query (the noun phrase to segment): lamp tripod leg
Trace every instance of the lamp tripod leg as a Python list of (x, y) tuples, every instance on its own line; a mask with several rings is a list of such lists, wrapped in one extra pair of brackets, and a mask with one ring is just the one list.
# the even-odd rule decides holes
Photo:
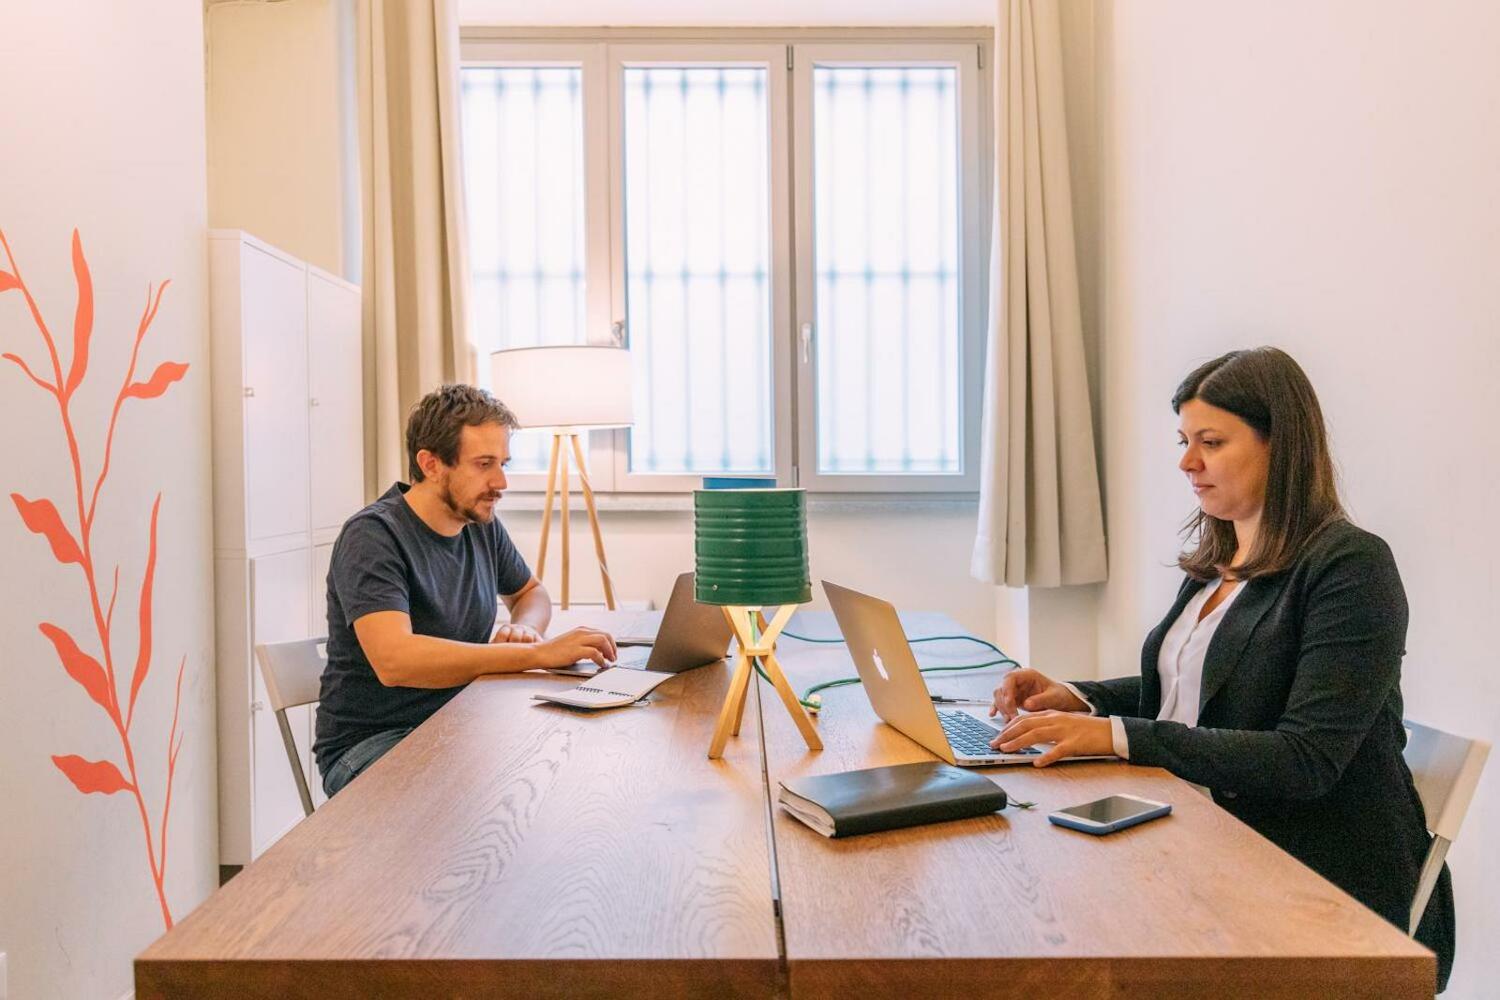
[(742, 652), (736, 658), (735, 668), (727, 695), (716, 724), (708, 755), (709, 759), (721, 759), (732, 727), (736, 733), (738, 729), (738, 711), (742, 708), (751, 675), (751, 659)]
[(554, 434), (549, 461), (544, 509), (540, 529), (539, 554), (537, 560), (535, 574), (539, 581), (544, 575), (553, 505), (556, 495), (556, 481), (560, 443), (560, 435)]
[(737, 737), (740, 733), (749, 689), (754, 683), (754, 658), (751, 658), (751, 671), (747, 676), (747, 681), (744, 687), (737, 692), (735, 710), (735, 717), (731, 734)]
[(800, 703), (774, 654), (770, 653), (762, 658), (763, 665), (772, 683), (810, 750), (823, 750), (823, 744), (808, 714)]
[(562, 451), (560, 455), (561, 505), (560, 531), (562, 568), (560, 608), (564, 610), (569, 609), (570, 565), (570, 532), (569, 528), (570, 496), (568, 460), (568, 451)]
[(610, 573), (608, 567), (594, 498), (578, 436), (574, 434), (570, 436), (572, 451), (577, 464), (579, 479), (584, 497), (601, 575), (604, 595), (607, 608), (612, 611), (616, 608)]

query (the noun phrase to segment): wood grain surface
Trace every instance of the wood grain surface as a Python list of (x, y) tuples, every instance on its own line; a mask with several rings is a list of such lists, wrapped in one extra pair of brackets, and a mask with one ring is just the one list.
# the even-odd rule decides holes
[[(795, 776), (930, 759), (932, 755), (877, 720), (859, 686), (829, 690), (817, 725), (826, 750), (812, 753), (770, 690), (757, 680), (740, 733), (717, 762), (705, 755), (730, 678), (723, 663), (668, 680), (645, 706), (592, 715), (531, 703), (530, 692), (576, 682), (543, 674), (479, 680), (139, 957), (136, 998), (603, 997), (882, 997), (1255, 998), (1431, 996), (1433, 955), (1214, 805), (1193, 787), (1160, 770), (1115, 762), (981, 771), (1035, 809), (834, 841), (823, 838), (776, 808), (767, 834), (767, 787)], [(1047, 811), (1123, 791), (1173, 803), (1173, 815), (1105, 838), (1052, 827)], [(854, 673), (845, 648), (782, 637), (777, 653), (794, 688)], [(994, 669), (927, 675), (935, 693), (986, 697), (1001, 674)], [(992, 659), (980, 645), (949, 641), (916, 647), (927, 665)], [(903, 615), (911, 636), (960, 632), (945, 615)], [(831, 615), (802, 613), (787, 628), (794, 635), (837, 636)], [(574, 612), (557, 624), (623, 622), (627, 617)], [(772, 878), (779, 887), (784, 953), (779, 946)]]
[(577, 679), (532, 675), (480, 679), (141, 955), (136, 964), (138, 1000), (188, 996), (278, 997), (473, 996), (770, 996), (780, 971), (773, 907), (757, 705), (747, 710), (741, 742), (752, 750), (714, 762), (705, 757), (713, 722), (728, 685), (723, 663), (687, 672), (659, 686), (647, 705), (591, 714), (530, 702), (531, 691), (577, 684)]
[[(778, 807), (772, 820), (791, 992), (794, 997), (1178, 997), (1431, 997), (1435, 971), (1433, 955), (1168, 772), (1122, 762), (1080, 762), (1039, 769), (1027, 766), (982, 769), (1015, 800), (1036, 802), (1034, 810), (1009, 808), (992, 816), (836, 840), (823, 838)], [(878, 720), (859, 685), (826, 691), (818, 726), (826, 750), (810, 754), (784, 712), (764, 712), (769, 787), (798, 776), (933, 759), (933, 755)], [(1115, 793), (1129, 793), (1172, 803), (1172, 816), (1101, 838), (1052, 826), (1046, 813)], [(854, 673), (846, 648), (783, 640), (778, 653), (795, 688)], [(995, 669), (927, 675), (933, 693), (987, 698), (1002, 673)], [(994, 659), (977, 643), (947, 642), (915, 646), (923, 666)], [(909, 637), (963, 632), (946, 615), (902, 615)], [(837, 635), (830, 615), (801, 614), (787, 628), (796, 635)]]

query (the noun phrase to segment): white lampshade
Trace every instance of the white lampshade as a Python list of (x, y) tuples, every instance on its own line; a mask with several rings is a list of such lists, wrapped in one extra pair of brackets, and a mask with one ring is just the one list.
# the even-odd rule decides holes
[(493, 395), (513, 411), (523, 427), (596, 428), (624, 427), (633, 424), (629, 350), (611, 346), (569, 345), (510, 349), (491, 353), (491, 386)]

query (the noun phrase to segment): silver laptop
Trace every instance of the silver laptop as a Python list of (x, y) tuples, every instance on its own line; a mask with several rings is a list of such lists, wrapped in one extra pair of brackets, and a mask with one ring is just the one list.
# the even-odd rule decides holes
[[(694, 573), (688, 572), (677, 577), (666, 608), (659, 612), (642, 612), (626, 623), (627, 627), (616, 632), (617, 661), (611, 666), (660, 672), (674, 673), (711, 663), (726, 657), (733, 632), (720, 607), (696, 603), (694, 595)], [(599, 670), (592, 661), (581, 661), (568, 667), (553, 668), (549, 672), (572, 676), (591, 676)]]
[(949, 763), (961, 766), (984, 766), (1030, 762), (1047, 748), (1043, 744), (1008, 753), (995, 750), (988, 743), (1001, 731), (982, 714), (961, 709), (940, 709), (935, 707), (895, 608), (888, 602), (824, 581), (824, 588), (870, 703), (883, 721)]

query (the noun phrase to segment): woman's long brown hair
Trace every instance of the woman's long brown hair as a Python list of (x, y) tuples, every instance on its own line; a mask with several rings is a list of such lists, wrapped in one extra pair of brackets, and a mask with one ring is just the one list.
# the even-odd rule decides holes
[[(1306, 374), (1290, 355), (1271, 346), (1230, 352), (1198, 367), (1182, 381), (1171, 400), (1174, 413), (1194, 398), (1240, 417), (1269, 445), (1269, 469), (1259, 531), (1245, 562), (1231, 570), (1237, 580), (1277, 574), (1289, 568), (1309, 541), (1326, 525), (1346, 517), (1338, 493), (1322, 410)], [(1212, 517), (1199, 509), (1189, 519), (1183, 530), (1191, 549), (1180, 554), (1179, 565), (1190, 577), (1208, 581), (1227, 573), (1238, 546), (1233, 522)]]

